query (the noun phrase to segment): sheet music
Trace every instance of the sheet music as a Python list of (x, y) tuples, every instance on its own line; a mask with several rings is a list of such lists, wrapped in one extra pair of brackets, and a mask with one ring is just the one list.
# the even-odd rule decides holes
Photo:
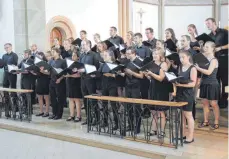
[(171, 54), (173, 53), (169, 50), (167, 48), (165, 52), (166, 56), (172, 55)]
[(66, 58), (67, 67), (69, 67), (75, 62), (73, 60), (67, 59)]
[(170, 73), (166, 72), (165, 73), (165, 74), (169, 82), (170, 81), (176, 79), (178, 77), (172, 72), (168, 72)]
[(108, 66), (110, 70), (112, 70), (117, 67), (118, 67), (118, 65), (109, 63), (107, 63), (107, 67)]
[(119, 44), (119, 50), (124, 50), (125, 48), (123, 45)]
[(25, 69), (26, 68), (27, 68), (31, 66), (32, 65), (29, 65), (25, 63), (23, 63)]
[(85, 69), (87, 74), (94, 72), (97, 70), (95, 66), (93, 65), (91, 65), (85, 64)]
[(19, 66), (12, 65), (8, 65), (8, 70), (9, 72), (14, 71), (21, 70), (17, 67)]
[(58, 74), (62, 72), (64, 70), (60, 68), (54, 68), (57, 73)]
[(35, 56), (34, 64), (36, 64), (42, 61), (40, 58), (36, 57)]

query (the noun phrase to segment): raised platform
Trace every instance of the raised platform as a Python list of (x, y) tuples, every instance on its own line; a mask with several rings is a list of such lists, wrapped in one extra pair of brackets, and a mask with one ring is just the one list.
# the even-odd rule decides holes
[[(121, 152), (144, 157), (148, 158), (159, 159), (166, 159), (164, 158), (173, 159), (195, 159), (199, 158), (216, 159), (224, 159), (228, 158), (228, 137), (226, 133), (198, 130), (196, 130), (195, 135), (195, 143), (188, 145), (184, 145), (184, 147), (180, 147), (176, 150), (177, 149), (163, 147), (154, 145), (130, 141), (123, 139), (115, 137), (110, 137), (86, 132), (86, 126), (81, 126), (81, 124), (71, 123), (66, 122), (64, 119), (57, 121), (48, 120), (47, 118), (37, 117), (33, 116), (33, 119), (31, 123), (25, 122), (15, 121), (8, 119), (0, 118), (0, 128), (15, 131), (37, 135), (45, 137), (52, 138), (65, 141), (72, 142), (95, 147)], [(224, 128), (224, 131), (226, 132), (227, 128)], [(69, 110), (66, 108), (65, 112)]]

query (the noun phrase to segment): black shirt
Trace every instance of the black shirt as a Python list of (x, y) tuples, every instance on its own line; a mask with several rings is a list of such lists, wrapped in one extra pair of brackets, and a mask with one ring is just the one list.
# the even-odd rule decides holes
[[(21, 69), (24, 69), (24, 67), (23, 63), (25, 63), (29, 65), (33, 65), (34, 64), (34, 60), (30, 58), (26, 59), (23, 59), (19, 65), (17, 66)], [(24, 74), (22, 72), (21, 76), (21, 80), (25, 79), (26, 78), (32, 81), (35, 77), (34, 75), (30, 73)]]
[(65, 49), (61, 51), (61, 56), (63, 59), (68, 58), (72, 56), (72, 52), (70, 48), (67, 52)]
[[(94, 52), (93, 51), (89, 51), (89, 52), (81, 54), (79, 61), (81, 63), (85, 64), (94, 65), (98, 70), (99, 66), (99, 58), (100, 56)], [(82, 75), (85, 76), (85, 74)]]
[(112, 43), (117, 45), (122, 44), (124, 44), (124, 42), (123, 38), (117, 35), (113, 37), (110, 37), (108, 40)]
[(149, 48), (154, 49), (156, 48), (156, 45), (157, 39), (155, 38), (151, 40), (147, 40), (147, 42), (151, 44), (152, 46)]
[(4, 69), (7, 73), (8, 69), (8, 66), (6, 65), (13, 65), (17, 66), (18, 62), (18, 55), (16, 53), (12, 52), (9, 54), (7, 53), (3, 55), (2, 60), (3, 60), (5, 65), (4, 64)]
[(148, 47), (143, 45), (139, 46), (141, 47), (136, 46), (136, 52), (137, 56), (138, 56), (144, 59), (147, 57), (150, 57), (150, 51)]
[(67, 65), (65, 60), (58, 58), (60, 59), (54, 60), (51, 64), (51, 65), (53, 68), (52, 67), (50, 74), (51, 72), (51, 82), (55, 84), (55, 81), (56, 83), (57, 78), (54, 68), (61, 69), (65, 70), (63, 69), (67, 68)]
[[(142, 61), (138, 58), (136, 57), (133, 61), (129, 61), (126, 67), (134, 72), (139, 73), (139, 69), (134, 65), (136, 65), (140, 67), (142, 66)], [(129, 86), (136, 85), (136, 86), (140, 84), (140, 80), (142, 80), (133, 76), (127, 75), (126, 76), (126, 86)]]
[[(226, 29), (218, 28), (216, 30), (216, 34), (214, 35), (212, 31), (209, 35), (211, 38), (215, 40), (216, 47), (220, 47), (228, 44), (228, 31)], [(223, 55), (228, 54), (228, 49), (223, 49), (225, 50), (220, 50), (220, 51), (216, 53), (216, 57)]]

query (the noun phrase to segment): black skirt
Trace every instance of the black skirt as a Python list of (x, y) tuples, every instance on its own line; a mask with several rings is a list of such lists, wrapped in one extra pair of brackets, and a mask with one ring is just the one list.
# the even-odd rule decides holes
[(220, 94), (220, 88), (219, 84), (201, 84), (200, 87), (200, 98), (211, 100), (219, 100)]
[(36, 89), (36, 94), (41, 95), (49, 95), (49, 89), (50, 79), (48, 75), (41, 75), (37, 77), (36, 87), (35, 91)]
[(81, 78), (67, 78), (66, 83), (67, 97), (70, 98), (82, 98), (81, 85)]

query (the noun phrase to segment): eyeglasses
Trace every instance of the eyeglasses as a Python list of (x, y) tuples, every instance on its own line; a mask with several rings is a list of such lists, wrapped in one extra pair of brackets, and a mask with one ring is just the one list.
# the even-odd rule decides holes
[(4, 49), (7, 49), (11, 47), (9, 47), (4, 47)]

